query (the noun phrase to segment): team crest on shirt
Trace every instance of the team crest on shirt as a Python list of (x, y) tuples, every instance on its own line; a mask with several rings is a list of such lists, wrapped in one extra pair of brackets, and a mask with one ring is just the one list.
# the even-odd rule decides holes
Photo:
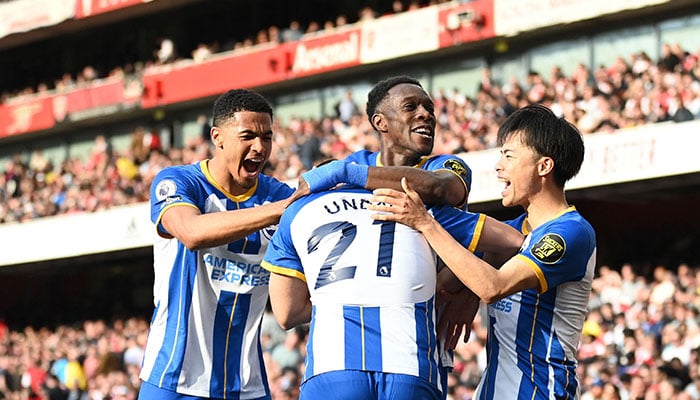
[(561, 260), (566, 250), (566, 244), (564, 239), (559, 234), (549, 233), (544, 236), (530, 249), (530, 253), (538, 260), (543, 263), (552, 264)]
[(174, 195), (176, 193), (177, 187), (176, 183), (172, 180), (166, 179), (159, 182), (155, 190), (155, 194), (157, 199), (161, 201), (165, 199), (170, 196)]
[(467, 174), (467, 172), (464, 166), (458, 161), (453, 159), (449, 159), (444, 162), (443, 165), (444, 168), (452, 171), (458, 175), (464, 178), (466, 178)]

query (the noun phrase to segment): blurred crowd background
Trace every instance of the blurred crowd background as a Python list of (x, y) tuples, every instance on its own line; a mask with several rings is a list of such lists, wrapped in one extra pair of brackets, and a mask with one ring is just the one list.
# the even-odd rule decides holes
[[(490, 69), (484, 68), (475, 96), (468, 96), (458, 88), (439, 88), (433, 95), (438, 123), (434, 152), (455, 154), (493, 148), (499, 123), (510, 113), (528, 103), (544, 103), (560, 115), (578, 126), (582, 133), (610, 132), (652, 123), (677, 123), (692, 120), (700, 116), (700, 48), (692, 51), (673, 44), (664, 44), (661, 58), (653, 60), (642, 52), (619, 56), (612, 65), (600, 65), (593, 69), (579, 63), (573, 74), (566, 76), (557, 66), (550, 71), (531, 71), (524, 81), (499, 82), (492, 79)], [(52, 215), (99, 211), (115, 206), (147, 200), (150, 183), (157, 172), (165, 166), (193, 162), (210, 157), (210, 116), (200, 115), (201, 135), (189, 139), (183, 147), (163, 146), (155, 126), (140, 126), (134, 129), (128, 149), (118, 151), (113, 149), (103, 135), (96, 135), (92, 148), (85, 157), (76, 157), (54, 162), (37, 150), (27, 157), (18, 154), (0, 167), (0, 223), (19, 222)], [(283, 181), (292, 181), (320, 160), (331, 158), (343, 158), (350, 153), (362, 149), (378, 150), (378, 139), (365, 114), (365, 94), (349, 91), (335, 106), (336, 114), (319, 119), (294, 117), (275, 120), (273, 149), (265, 172)]]
[[(700, 400), (700, 267), (685, 264), (670, 266), (624, 264), (618, 271), (602, 265), (594, 284), (578, 356), (583, 400)], [(19, 332), (0, 322), (0, 399), (88, 400), (128, 400), (136, 398), (140, 383), (138, 376), (148, 330), (148, 321), (142, 318), (125, 317), (109, 320), (92, 320), (53, 327), (27, 327)], [(304, 370), (304, 358), (308, 327), (302, 326), (285, 332), (277, 324), (269, 309), (263, 318), (262, 339), (273, 398), (279, 400), (298, 399), (300, 379)], [(486, 315), (483, 307), (474, 322), (471, 334), (466, 343), (460, 342), (455, 353), (455, 367), (448, 380), (450, 400), (470, 400), (486, 363)]]

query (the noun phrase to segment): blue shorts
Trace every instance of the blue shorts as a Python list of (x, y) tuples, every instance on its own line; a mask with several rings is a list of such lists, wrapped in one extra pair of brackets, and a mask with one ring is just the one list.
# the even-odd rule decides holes
[[(138, 400), (224, 400), (220, 399), (187, 395), (164, 389), (150, 383), (142, 381), (138, 397)], [(255, 400), (271, 400), (270, 395), (263, 397)]]
[(342, 370), (323, 373), (313, 377), (302, 384), (300, 400), (326, 400), (330, 399), (337, 400), (402, 400), (406, 399), (441, 400), (442, 395), (438, 388), (422, 378), (410, 375), (389, 373), (348, 370)]

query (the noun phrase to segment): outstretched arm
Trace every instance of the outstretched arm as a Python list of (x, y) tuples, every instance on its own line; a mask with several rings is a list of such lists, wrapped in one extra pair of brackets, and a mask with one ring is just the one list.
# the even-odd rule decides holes
[(244, 238), (250, 234), (266, 227), (278, 223), (283, 212), (290, 203), (299, 197), (309, 192), (304, 184), (287, 199), (259, 206), (244, 209), (202, 214), (197, 208), (187, 205), (180, 205), (171, 207), (164, 212), (160, 222), (169, 235), (176, 238), (191, 250), (217, 246), (229, 243)]
[(343, 161), (332, 161), (304, 173), (301, 178), (307, 183), (311, 192), (318, 192), (329, 189), (341, 183), (345, 183), (366, 188), (372, 190), (380, 188), (389, 188), (401, 191), (401, 177), (409, 177), (413, 185), (425, 203), (460, 207), (466, 204), (468, 196), (468, 188), (463, 178), (449, 170), (428, 171), (418, 168), (403, 166), (372, 167), (365, 165)]
[(369, 167), (368, 176), (365, 188), (372, 190), (382, 188), (390, 188), (396, 190), (401, 190), (401, 177), (408, 177), (414, 189), (420, 196), (423, 202), (428, 204), (445, 205), (460, 207), (467, 203), (468, 193), (467, 186), (459, 176), (447, 170), (429, 171), (413, 167), (399, 166), (390, 166), (386, 167)]
[[(376, 189), (373, 201), (386, 204), (373, 204), (370, 208), (383, 213), (373, 215), (373, 219), (400, 222), (420, 231), (446, 265), (462, 282), (485, 302), (491, 303), (517, 292), (530, 288), (539, 290), (539, 282), (535, 273), (526, 263), (515, 258), (509, 259), (500, 269), (496, 269), (486, 262), (476, 256), (458, 242), (429, 214), (417, 193), (409, 187), (405, 179), (402, 179), (403, 192), (390, 189)], [(500, 224), (506, 225), (487, 216), (487, 223), (496, 227)]]

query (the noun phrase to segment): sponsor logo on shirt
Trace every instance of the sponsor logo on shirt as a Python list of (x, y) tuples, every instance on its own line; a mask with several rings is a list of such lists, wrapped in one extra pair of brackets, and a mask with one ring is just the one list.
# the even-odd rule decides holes
[(549, 233), (544, 236), (530, 249), (530, 253), (538, 260), (543, 263), (550, 264), (558, 262), (564, 255), (566, 248), (566, 244), (564, 240), (560, 235), (553, 233)]
[(446, 160), (443, 164), (444, 168), (452, 171), (461, 177), (465, 179), (466, 179), (467, 175), (467, 171), (465, 167), (458, 161), (453, 159), (449, 159), (451, 160)]
[(269, 284), (270, 272), (266, 270), (259, 264), (253, 264), (226, 258), (216, 256), (211, 254), (204, 255), (204, 261), (207, 267), (211, 272), (210, 278), (214, 281), (219, 281), (246, 286), (263, 286)]

